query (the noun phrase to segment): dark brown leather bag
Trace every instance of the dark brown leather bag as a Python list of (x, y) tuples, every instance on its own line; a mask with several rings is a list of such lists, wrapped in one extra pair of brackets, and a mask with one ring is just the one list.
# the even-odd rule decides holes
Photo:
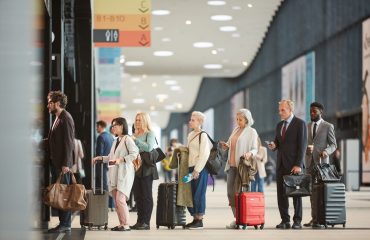
[[(52, 207), (60, 210), (69, 211), (73, 211), (84, 210), (87, 205), (87, 199), (85, 186), (81, 184), (77, 184), (75, 176), (71, 173), (72, 179), (72, 184), (69, 185), (60, 183), (63, 173), (61, 173), (57, 180), (55, 184), (50, 184), (46, 189), (44, 193), (44, 203)], [(68, 174), (70, 173), (65, 173)]]

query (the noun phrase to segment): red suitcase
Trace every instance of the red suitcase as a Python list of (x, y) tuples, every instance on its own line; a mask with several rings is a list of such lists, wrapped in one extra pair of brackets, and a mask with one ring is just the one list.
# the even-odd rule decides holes
[(236, 225), (238, 229), (241, 225), (245, 230), (249, 226), (254, 226), (256, 230), (260, 224), (260, 229), (263, 229), (265, 221), (264, 219), (265, 213), (265, 207), (264, 194), (259, 192), (242, 192), (240, 193), (236, 193)]

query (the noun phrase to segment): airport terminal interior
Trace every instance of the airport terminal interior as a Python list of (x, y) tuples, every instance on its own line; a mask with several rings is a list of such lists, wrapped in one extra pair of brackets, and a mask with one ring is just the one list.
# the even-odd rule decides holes
[[(0, 136), (1, 155), (0, 178), (0, 239), (82, 240), (109, 239), (321, 239), (370, 239), (370, 105), (368, 93), (370, 87), (370, 0), (14, 0), (0, 0), (0, 71), (1, 75), (0, 102), (2, 132)], [(67, 169), (73, 172), (77, 183), (88, 191), (79, 197), (86, 201), (80, 211), (73, 207), (70, 226), (63, 221), (65, 215), (50, 205), (45, 196), (49, 186), (55, 182), (55, 173)], [(105, 162), (111, 190), (104, 188), (103, 195), (91, 190), (97, 188), (95, 162)], [(97, 153), (102, 132), (111, 140), (107, 154)], [(127, 135), (123, 152), (128, 155), (109, 165), (120, 147), (121, 135)], [(95, 224), (87, 220), (100, 211), (104, 217), (103, 224)], [(146, 155), (142, 152), (149, 153), (151, 177), (145, 174)], [(244, 213), (241, 195), (251, 198)], [(249, 214), (261, 215), (258, 223), (250, 223)], [(102, 205), (93, 205), (94, 199), (106, 195)], [(153, 200), (152, 213), (148, 215), (148, 198)], [(108, 201), (108, 195), (117, 199), (123, 195), (122, 202)], [(213, 159), (222, 165), (210, 171)], [(55, 163), (59, 152), (62, 156), (64, 162)], [(203, 134), (192, 135), (204, 130), (215, 145)], [(257, 198), (252, 196), (260, 196), (261, 206), (254, 205)], [(190, 184), (182, 177), (189, 172)], [(125, 182), (124, 191), (119, 185), (121, 180)], [(150, 125), (151, 136), (144, 130)], [(163, 189), (175, 194), (173, 199)], [(190, 196), (191, 204), (183, 203)], [(149, 144), (148, 135), (154, 142)], [(247, 223), (242, 220), (245, 213)], [(292, 171), (301, 175), (288, 174)]]

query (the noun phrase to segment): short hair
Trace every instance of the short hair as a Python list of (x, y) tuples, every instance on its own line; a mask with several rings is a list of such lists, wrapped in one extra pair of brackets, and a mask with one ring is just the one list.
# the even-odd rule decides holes
[(310, 105), (310, 107), (316, 107), (320, 109), (322, 112), (324, 109), (324, 108), (323, 104), (322, 104), (318, 102), (312, 102)]
[(286, 99), (284, 99), (280, 101), (279, 104), (280, 106), (282, 103), (286, 103), (289, 107), (292, 112), (294, 112), (294, 102), (292, 100)]
[(239, 109), (237, 113), (237, 115), (240, 115), (244, 117), (247, 123), (246, 125), (248, 126), (252, 126), (254, 123), (254, 122), (251, 112), (247, 109)]
[(152, 125), (150, 117), (148, 113), (144, 112), (138, 112), (136, 115), (135, 120), (136, 122), (136, 117), (140, 115), (141, 121), (142, 126), (141, 126), (144, 132), (148, 132), (153, 130)]
[(196, 117), (202, 126), (205, 121), (206, 119), (206, 117), (202, 112), (198, 111), (193, 111), (191, 115)]
[(68, 102), (68, 99), (66, 95), (60, 91), (50, 91), (47, 97), (54, 103), (59, 102), (61, 108), (65, 108)]
[(103, 128), (106, 128), (107, 124), (105, 121), (101, 120), (99, 121), (97, 121), (96, 124), (97, 125)]
[(127, 135), (128, 133), (128, 125), (126, 119), (121, 117), (118, 117), (113, 119), (111, 124), (113, 125), (114, 121), (115, 123), (116, 124), (122, 126), (123, 126), (123, 135)]

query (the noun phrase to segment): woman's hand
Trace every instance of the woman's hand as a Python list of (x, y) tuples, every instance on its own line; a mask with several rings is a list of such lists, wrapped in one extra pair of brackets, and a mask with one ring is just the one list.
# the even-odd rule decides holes
[(92, 164), (95, 164), (97, 160), (98, 161), (102, 161), (102, 156), (96, 156), (98, 157), (94, 157), (92, 160)]
[(229, 145), (225, 142), (223, 141), (218, 142), (220, 143), (224, 151), (228, 149), (229, 149)]
[(193, 179), (198, 179), (199, 177), (199, 172), (198, 172), (194, 170), (192, 173), (193, 177)]
[(243, 155), (246, 160), (250, 158), (250, 156), (251, 158), (253, 154), (250, 152), (248, 152)]

